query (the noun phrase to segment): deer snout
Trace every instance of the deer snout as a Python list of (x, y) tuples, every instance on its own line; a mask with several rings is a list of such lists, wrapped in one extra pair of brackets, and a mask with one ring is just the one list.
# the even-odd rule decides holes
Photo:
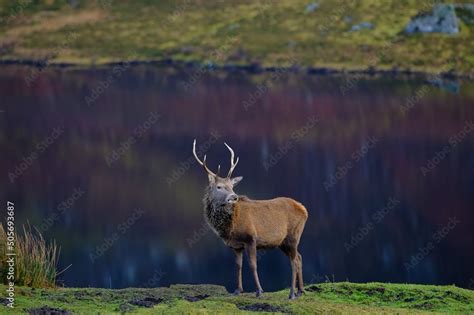
[(226, 202), (229, 204), (232, 204), (238, 201), (238, 196), (235, 194), (231, 194), (226, 198)]

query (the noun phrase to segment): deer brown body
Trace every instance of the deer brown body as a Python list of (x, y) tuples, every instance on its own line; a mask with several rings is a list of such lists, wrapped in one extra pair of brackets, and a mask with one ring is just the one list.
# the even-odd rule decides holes
[[(248, 255), (250, 268), (252, 272), (256, 286), (256, 293), (259, 297), (263, 291), (260, 284), (257, 271), (257, 249), (279, 248), (289, 257), (292, 271), (291, 279), (290, 300), (303, 293), (302, 257), (298, 250), (300, 239), (309, 213), (302, 204), (290, 198), (282, 197), (269, 200), (252, 200), (245, 196), (239, 196), (234, 193), (233, 187), (241, 181), (242, 177), (231, 178), (232, 172), (239, 160), (234, 162), (234, 154), (232, 149), (226, 145), (231, 152), (231, 168), (226, 178), (219, 176), (208, 169), (205, 162), (206, 155), (202, 162), (196, 155), (194, 141), (193, 152), (198, 161), (208, 173), (209, 182), (204, 199), (205, 216), (209, 225), (224, 242), (228, 246), (233, 249), (236, 255), (237, 277), (237, 287), (235, 294), (243, 293), (242, 280), (242, 263), (244, 249)], [(295, 294), (297, 283), (299, 291)]]

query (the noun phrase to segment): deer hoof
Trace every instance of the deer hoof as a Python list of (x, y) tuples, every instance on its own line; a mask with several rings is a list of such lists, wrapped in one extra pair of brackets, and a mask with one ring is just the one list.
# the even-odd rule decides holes
[(262, 296), (263, 292), (263, 290), (257, 290), (256, 292), (256, 296), (257, 298)]
[(292, 291), (291, 290), (289, 297), (290, 300), (292, 300), (296, 299), (296, 296), (294, 292)]
[(296, 297), (298, 297), (302, 296), (305, 292), (302, 290), (298, 290), (297, 295), (296, 293)]
[(237, 295), (236, 296), (240, 295), (243, 291), (242, 289), (237, 288), (233, 293), (233, 295)]

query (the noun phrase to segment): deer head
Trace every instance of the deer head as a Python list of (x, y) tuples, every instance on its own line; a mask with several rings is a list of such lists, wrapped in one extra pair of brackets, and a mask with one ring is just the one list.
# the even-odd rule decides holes
[(208, 192), (211, 199), (215, 202), (219, 204), (232, 204), (238, 201), (238, 196), (233, 189), (243, 178), (242, 176), (231, 178), (232, 174), (239, 161), (239, 157), (234, 162), (234, 152), (230, 146), (224, 143), (226, 147), (227, 147), (231, 154), (230, 163), (231, 163), (229, 171), (226, 177), (220, 177), (219, 174), (220, 168), (220, 164), (216, 173), (211, 171), (206, 164), (206, 155), (204, 155), (202, 162), (198, 157), (196, 153), (196, 140), (194, 140), (193, 145), (193, 152), (194, 156), (197, 161), (204, 169), (207, 172), (209, 181)]

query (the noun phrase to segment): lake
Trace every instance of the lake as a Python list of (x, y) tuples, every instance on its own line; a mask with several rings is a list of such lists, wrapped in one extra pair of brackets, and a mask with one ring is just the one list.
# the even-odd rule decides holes
[[(210, 69), (129, 66), (83, 69), (49, 67), (40, 70), (24, 66), (2, 65), (0, 74), (1, 169), (3, 173), (1, 198), (15, 203), (17, 229), (28, 223), (40, 229), (47, 240), (55, 240), (61, 247), (59, 270), (71, 265), (59, 278), (68, 287), (107, 287), (164, 286), (175, 283), (207, 283), (225, 285), (230, 291), (235, 288), (234, 254), (204, 224), (202, 200), (208, 177), (192, 156), (193, 139), (197, 139), (199, 153), (207, 155), (209, 166), (215, 171), (219, 163), (224, 174), (229, 168), (229, 153), (223, 143), (229, 143), (241, 159), (233, 175), (245, 177), (235, 191), (258, 200), (286, 195), (302, 202), (309, 211), (309, 218), (300, 244), (305, 282), (343, 281), (364, 282), (368, 281), (438, 284), (455, 284), (462, 287), (474, 287), (474, 125), (474, 82), (415, 78), (310, 75), (280, 72), (266, 73), (224, 72)], [(290, 263), (278, 249), (260, 254), (258, 267), (263, 290), (270, 291), (289, 287)], [(245, 261), (244, 290), (255, 291), (251, 275)]]

